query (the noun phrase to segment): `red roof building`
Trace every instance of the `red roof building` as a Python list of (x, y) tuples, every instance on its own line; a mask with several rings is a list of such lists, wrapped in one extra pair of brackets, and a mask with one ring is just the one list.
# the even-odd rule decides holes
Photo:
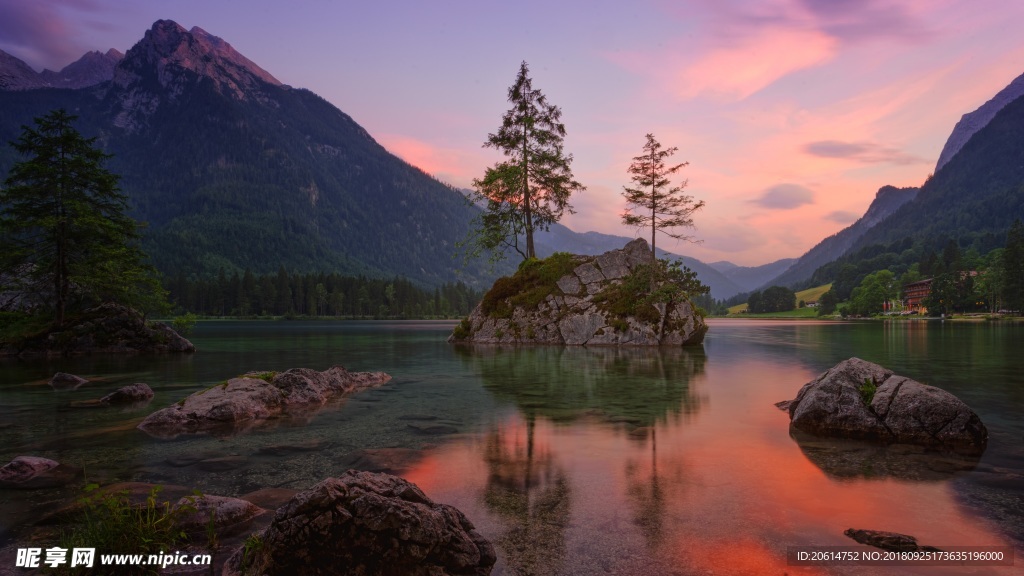
[(905, 310), (914, 311), (921, 313), (926, 313), (927, 311), (922, 305), (922, 301), (930, 295), (932, 278), (922, 280), (907, 284), (903, 286), (903, 303)]

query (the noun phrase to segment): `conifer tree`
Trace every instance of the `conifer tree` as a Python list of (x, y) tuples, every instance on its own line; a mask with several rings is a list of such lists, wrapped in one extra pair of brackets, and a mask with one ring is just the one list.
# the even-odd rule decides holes
[[(552, 223), (558, 222), (566, 211), (573, 213), (568, 199), (573, 193), (585, 190), (573, 177), (570, 167), (573, 157), (564, 153), (563, 142), (566, 132), (561, 120), (561, 110), (548, 102), (540, 90), (533, 87), (527, 63), (523, 61), (514, 84), (508, 89), (508, 99), (513, 105), (504, 115), (502, 124), (497, 132), (489, 135), (484, 146), (502, 151), (507, 159), (486, 170), (484, 177), (473, 181), (475, 190), (468, 195), (470, 200), (485, 208), (469, 242), (472, 250), (485, 249), (491, 251), (495, 259), (503, 258), (505, 248), (515, 249), (524, 259), (536, 257), (534, 231), (547, 230)], [(520, 246), (520, 236), (524, 236), (525, 246)]]
[(1005, 308), (1019, 312), (1024, 312), (1024, 226), (1020, 219), (1016, 219), (1008, 232), (1003, 257), (1003, 300)]
[(703, 201), (695, 202), (693, 197), (683, 194), (688, 180), (683, 180), (678, 186), (670, 187), (670, 177), (689, 163), (685, 162), (669, 166), (665, 162), (679, 150), (675, 147), (663, 148), (653, 135), (648, 132), (642, 154), (634, 158), (628, 170), (636, 187), (624, 187), (623, 195), (629, 205), (623, 217), (623, 223), (641, 228), (651, 227), (652, 267), (656, 261), (655, 250), (656, 235), (659, 231), (672, 238), (693, 241), (693, 237), (680, 232), (672, 232), (667, 229), (693, 227), (693, 213), (705, 206)]
[(12, 145), (25, 159), (14, 165), (0, 192), (0, 232), (4, 245), (0, 258), (0, 291), (22, 293), (27, 301), (37, 298), (51, 299), (55, 326), (62, 327), (70, 308), (111, 300), (150, 312), (166, 307), (166, 294), (138, 246), (140, 225), (127, 215), (127, 198), (118, 188), (119, 177), (106, 170), (103, 165), (109, 157), (95, 146), (95, 138), (85, 139), (71, 124), (77, 118), (60, 109), (35, 119), (34, 127), (24, 126), (21, 136)]

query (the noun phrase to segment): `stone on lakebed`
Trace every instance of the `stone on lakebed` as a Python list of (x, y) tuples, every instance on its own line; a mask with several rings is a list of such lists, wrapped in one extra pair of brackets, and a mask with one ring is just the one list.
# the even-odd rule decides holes
[(476, 531), (472, 523), (455, 507), (432, 502), (418, 487), (401, 478), (385, 474), (349, 470), (340, 477), (327, 479), (300, 493), (277, 511), (269, 527), (251, 537), (261, 544), (252, 550), (238, 549), (226, 562), (223, 575), (260, 574), (267, 576), (301, 574), (311, 576), (334, 574), (433, 576), (484, 576), (490, 573), (496, 558), (494, 547)]
[(139, 424), (138, 428), (150, 435), (163, 438), (172, 438), (182, 434), (217, 432), (233, 432), (292, 409), (299, 409), (323, 405), (329, 398), (352, 393), (386, 383), (392, 377), (382, 372), (348, 372), (344, 367), (336, 366), (321, 372), (304, 368), (296, 368), (283, 372), (248, 373), (189, 396), (177, 403), (151, 414)]

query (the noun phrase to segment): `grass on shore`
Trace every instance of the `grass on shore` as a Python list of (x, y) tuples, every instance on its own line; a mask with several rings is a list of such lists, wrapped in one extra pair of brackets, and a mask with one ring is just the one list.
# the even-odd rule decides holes
[[(748, 303), (744, 303), (728, 308), (729, 316), (740, 314), (745, 314), (744, 317), (757, 318), (767, 317), (768, 318), (801, 318), (816, 317), (817, 313), (817, 308), (799, 308), (789, 311), (783, 312), (752, 314), (746, 314), (748, 307)], [(832, 283), (823, 285), (796, 292), (796, 301), (813, 302), (819, 301), (822, 295), (832, 288)]]

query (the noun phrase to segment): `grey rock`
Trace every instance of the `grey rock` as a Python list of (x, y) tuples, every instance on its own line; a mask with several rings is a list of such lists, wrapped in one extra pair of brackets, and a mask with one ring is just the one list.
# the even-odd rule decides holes
[(133, 404), (147, 402), (154, 397), (154, 392), (146, 383), (136, 383), (121, 388), (107, 395), (100, 399), (100, 403), (111, 404)]
[(81, 469), (71, 466), (64, 465), (50, 459), (31, 456), (19, 456), (0, 468), (0, 487), (7, 488), (30, 489), (52, 488), (62, 486), (71, 482), (81, 475)]
[(581, 283), (588, 284), (600, 282), (606, 279), (599, 269), (592, 263), (588, 262), (577, 267), (573, 270), (574, 274), (578, 277)]
[(598, 256), (595, 261), (605, 278), (610, 280), (622, 278), (630, 273), (630, 266), (625, 253), (618, 251), (611, 251)]
[(256, 516), (267, 511), (246, 500), (228, 497), (211, 495), (184, 496), (174, 504), (173, 508), (181, 513), (177, 519), (178, 525), (181, 529), (191, 533), (201, 533), (212, 527), (222, 534), (231, 527), (247, 522)]
[(312, 576), (335, 574), (434, 576), (453, 575), (488, 575), (496, 559), (493, 546), (482, 537), (463, 514), (451, 506), (434, 503), (413, 484), (395, 476), (350, 470), (338, 478), (330, 478), (297, 495), (277, 512), (270, 526), (255, 535), (262, 544), (257, 550), (237, 550), (225, 564), (223, 575), (260, 574), (267, 576), (300, 574)]
[(648, 264), (651, 262), (651, 249), (648, 243), (643, 238), (637, 238), (627, 244), (623, 249), (628, 265), (631, 269), (637, 265)]
[(569, 295), (575, 295), (579, 293), (581, 286), (579, 278), (574, 274), (567, 274), (557, 281), (557, 284), (564, 294)]
[(49, 382), (50, 386), (56, 390), (76, 389), (82, 385), (88, 383), (87, 379), (68, 373), (56, 372)]
[(153, 436), (171, 439), (181, 434), (212, 432), (236, 432), (288, 410), (321, 405), (331, 397), (348, 394), (389, 382), (390, 376), (381, 372), (363, 372), (351, 373), (341, 366), (336, 366), (322, 372), (303, 368), (292, 369), (263, 379), (252, 373), (229, 380), (223, 384), (192, 394), (180, 402), (153, 413), (140, 423), (138, 428)]
[(862, 544), (890, 551), (904, 552), (923, 551), (940, 551), (932, 546), (921, 546), (913, 536), (892, 532), (872, 530), (856, 529), (851, 528), (844, 531), (845, 535)]
[(582, 314), (566, 316), (559, 324), (559, 330), (564, 343), (568, 345), (579, 345), (586, 344), (598, 330), (606, 326), (604, 315), (592, 314)]
[[(898, 375), (878, 365), (856, 358), (851, 358), (838, 364), (802, 387), (788, 407), (792, 427), (814, 435), (872, 440), (888, 443), (900, 443), (948, 449), (967, 454), (981, 454), (987, 445), (988, 432), (978, 415), (952, 394)], [(862, 398), (860, 389), (867, 380), (878, 386), (869, 405)]]

